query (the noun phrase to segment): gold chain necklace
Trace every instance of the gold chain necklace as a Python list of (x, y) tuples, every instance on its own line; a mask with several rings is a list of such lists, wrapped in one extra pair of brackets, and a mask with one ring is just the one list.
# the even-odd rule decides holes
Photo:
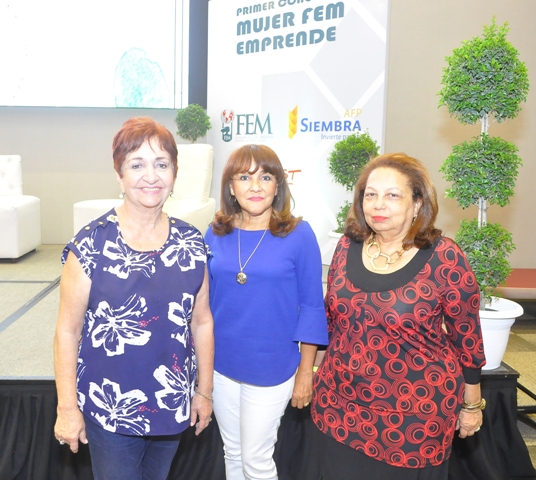
[[(390, 265), (394, 264), (400, 260), (405, 251), (406, 250), (402, 249), (390, 255), (383, 253), (375, 237), (375, 234), (372, 234), (365, 251), (366, 255), (370, 258), (370, 262), (373, 269), (377, 271), (385, 271), (389, 269)], [(374, 261), (380, 257), (380, 256), (385, 258), (385, 267), (377, 267)], [(376, 253), (372, 254), (370, 252), (371, 247), (376, 247), (377, 251)], [(397, 254), (397, 256), (393, 261), (392, 257)]]
[(243, 271), (249, 261), (257, 250), (265, 236), (268, 230), (265, 230), (259, 241), (254, 249), (244, 264), (242, 266), (241, 257), (241, 246), (240, 235), (242, 222), (241, 218), (240, 225), (238, 232), (238, 258), (240, 270), (236, 277), (237, 282), (242, 285), (246, 283), (248, 278), (246, 274)]

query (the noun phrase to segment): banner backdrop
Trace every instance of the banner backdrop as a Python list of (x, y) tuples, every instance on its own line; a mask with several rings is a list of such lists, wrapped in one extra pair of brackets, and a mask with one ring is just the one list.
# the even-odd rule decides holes
[(336, 227), (336, 214), (346, 199), (351, 200), (352, 195), (334, 182), (329, 172), (327, 159), (335, 143), (353, 133), (366, 131), (382, 146), (383, 140), (388, 0), (279, 0), (260, 2), (241, 0), (209, 0), (208, 90), (207, 106), (212, 123), (207, 139), (214, 147), (215, 156), (212, 195), (219, 201), (221, 174), (229, 153), (244, 144), (257, 143), (265, 144), (274, 149), (283, 163), (295, 202), (294, 214), (303, 216), (312, 226), (322, 251), (324, 263), (330, 263), (332, 252), (328, 232)]

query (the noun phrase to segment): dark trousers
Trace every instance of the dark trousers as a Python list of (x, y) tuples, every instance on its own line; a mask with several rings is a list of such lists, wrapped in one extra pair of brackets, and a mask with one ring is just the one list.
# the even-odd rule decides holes
[(86, 431), (91, 457), (92, 468), (94, 480), (166, 480), (171, 464), (179, 445), (181, 434), (166, 436), (129, 436), (112, 433), (105, 430), (90, 419), (86, 418)]

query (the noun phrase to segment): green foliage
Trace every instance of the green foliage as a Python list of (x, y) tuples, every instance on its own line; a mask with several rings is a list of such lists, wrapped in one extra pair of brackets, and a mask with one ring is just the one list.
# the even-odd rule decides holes
[(447, 181), (452, 182), (452, 187), (446, 191), (448, 197), (456, 199), (459, 205), (463, 208), (478, 204), (480, 198), (484, 198), (491, 204), (497, 204), (502, 207), (509, 203), (509, 199), (513, 194), (519, 166), (523, 163), (517, 155), (518, 149), (515, 145), (500, 138), (492, 137), (486, 134), (482, 134), (469, 142), (464, 142), (454, 147), (452, 152), (446, 160), (440, 170)]
[(329, 165), (329, 171), (334, 178), (336, 182), (345, 187), (347, 191), (353, 190), (357, 179), (364, 165), (372, 158), (378, 155), (379, 150), (379, 146), (370, 136), (367, 131), (361, 134), (355, 133), (336, 143), (328, 159)]
[(488, 224), (479, 228), (477, 220), (475, 219), (470, 221), (462, 220), (460, 229), (456, 235), (455, 240), (466, 255), (486, 301), (489, 301), (494, 289), (505, 281), (511, 270), (506, 257), (515, 249), (511, 234), (498, 224)]
[(207, 114), (204, 108), (196, 104), (191, 104), (186, 107), (178, 110), (175, 120), (178, 130), (177, 135), (186, 140), (190, 140), (194, 144), (198, 138), (205, 136), (207, 132), (211, 127), (210, 118)]
[[(335, 181), (344, 187), (348, 192), (354, 189), (357, 179), (366, 163), (379, 154), (379, 147), (375, 140), (366, 132), (359, 134), (357, 132), (336, 143), (328, 159), (329, 165), (329, 170)], [(337, 222), (336, 233), (343, 233), (348, 212), (352, 205), (350, 201), (346, 201), (337, 214), (336, 218)]]
[(520, 103), (526, 100), (529, 87), (528, 73), (525, 64), (518, 59), (519, 53), (506, 39), (506, 35), (509, 30), (507, 23), (500, 27), (495, 24), (495, 17), (490, 26), (484, 26), (484, 35), (462, 43), (461, 47), (454, 50), (452, 56), (446, 57), (448, 65), (443, 72), (442, 83), (444, 87), (439, 93), (440, 105), (446, 105), (451, 116), (456, 116), (462, 124), (473, 124), (486, 115), (494, 116), (500, 123), (503, 119), (514, 118), (520, 112)]
[(455, 146), (440, 170), (447, 181), (452, 182), (452, 188), (447, 190), (447, 197), (454, 198), (463, 209), (471, 205), (479, 205), (478, 220), (463, 221), (455, 239), (465, 253), (477, 279), (484, 299), (489, 300), (494, 289), (505, 281), (511, 270), (507, 258), (514, 248), (511, 234), (499, 225), (487, 223), (487, 209), (489, 204), (497, 204), (502, 207), (506, 205), (513, 194), (521, 160), (517, 155), (517, 146), (499, 138), (489, 137), (488, 132), (490, 122), (494, 117), (498, 122), (516, 117), (520, 110), (520, 103), (526, 100), (529, 87), (527, 68), (519, 59), (519, 53), (506, 39), (508, 24), (498, 27), (494, 17), (490, 26), (484, 26), (484, 35), (462, 43), (461, 47), (454, 50), (452, 56), (446, 58), (448, 65), (443, 71), (442, 89), (439, 93), (440, 105), (446, 105), (451, 116), (455, 116), (463, 124), (473, 124), (481, 120), (483, 133), (479, 136)]
[(344, 233), (348, 213), (352, 205), (352, 203), (348, 201), (345, 202), (345, 203), (340, 209), (336, 217), (337, 223), (338, 228), (334, 231), (337, 233)]

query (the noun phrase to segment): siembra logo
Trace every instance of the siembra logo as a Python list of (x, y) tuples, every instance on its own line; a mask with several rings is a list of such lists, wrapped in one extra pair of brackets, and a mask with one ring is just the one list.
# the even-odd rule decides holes
[(233, 138), (233, 123), (236, 123), (236, 135), (252, 136), (261, 135), (272, 135), (270, 114), (267, 114), (265, 118), (261, 118), (258, 114), (251, 113), (243, 114), (235, 114), (233, 110), (229, 109), (226, 109), (221, 112), (220, 116), (222, 123), (221, 134), (222, 132), (222, 140), (229, 143)]
[(361, 109), (356, 109), (346, 110), (344, 115), (345, 119), (341, 120), (315, 120), (304, 117), (300, 120), (298, 114), (298, 105), (293, 110), (289, 112), (289, 117), (288, 134), (289, 138), (293, 138), (298, 131), (301, 133), (321, 133), (321, 139), (334, 140), (340, 140), (344, 138), (349, 134), (362, 131), (360, 121), (356, 117), (361, 113)]

